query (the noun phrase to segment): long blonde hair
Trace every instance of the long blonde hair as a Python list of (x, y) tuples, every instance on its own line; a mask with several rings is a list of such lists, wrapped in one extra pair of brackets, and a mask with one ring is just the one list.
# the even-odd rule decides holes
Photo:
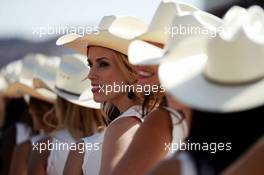
[(91, 135), (99, 131), (100, 131), (106, 127), (106, 120), (102, 113), (101, 114), (100, 110), (89, 108), (83, 107), (69, 102), (62, 98), (58, 97), (56, 104), (56, 110), (55, 108), (56, 118), (56, 122), (52, 126), (57, 130), (64, 128), (67, 128), (72, 136), (77, 140), (83, 137), (86, 137)]

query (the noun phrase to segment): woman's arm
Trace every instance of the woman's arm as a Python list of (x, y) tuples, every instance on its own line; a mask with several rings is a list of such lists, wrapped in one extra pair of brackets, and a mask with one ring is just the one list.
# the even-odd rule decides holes
[(168, 151), (164, 148), (166, 148), (166, 144), (170, 144), (172, 139), (172, 133), (171, 120), (168, 112), (161, 109), (158, 109), (147, 116), (145, 120), (141, 125), (134, 137), (132, 142), (129, 147), (126, 153), (113, 171), (112, 175), (124, 175), (122, 174), (131, 175), (144, 175), (160, 161), (164, 158)]
[(126, 151), (131, 142), (132, 139), (135, 133), (139, 127), (141, 123), (138, 118), (132, 117), (128, 117), (124, 118), (121, 118), (115, 121), (114, 123), (110, 124), (106, 131), (103, 144), (102, 153), (102, 158), (101, 162), (100, 175), (107, 175), (111, 174), (111, 173)]
[(262, 175), (264, 171), (264, 165), (263, 167), (264, 157), (264, 137), (262, 137), (246, 154), (239, 159), (222, 173), (222, 175), (238, 175), (236, 174), (243, 175), (249, 175), (247, 174), (256, 175)]
[(12, 161), (11, 163), (9, 175), (27, 175), (28, 173), (28, 164), (30, 155), (32, 148), (31, 143), (30, 141), (26, 141), (16, 146), (13, 153), (12, 157)]
[[(40, 151), (39, 149), (33, 148), (33, 150), (31, 152), (30, 158), (29, 160), (28, 175), (46, 175), (47, 159), (48, 161), (49, 153), (50, 153), (48, 149), (46, 149), (41, 152)], [(40, 144), (45, 144), (47, 148), (49, 137), (38, 142), (38, 146)]]
[[(70, 175), (74, 174), (77, 175), (81, 175), (83, 174), (82, 167), (84, 155), (84, 153), (83, 153), (78, 150), (74, 150), (70, 151), (70, 152), (65, 165), (63, 174), (66, 175)], [(85, 143), (82, 141), (81, 141), (77, 144), (81, 143)]]
[(181, 164), (179, 160), (171, 159), (163, 161), (156, 166), (152, 171), (149, 171), (151, 172), (146, 174), (148, 175), (180, 175), (181, 173)]

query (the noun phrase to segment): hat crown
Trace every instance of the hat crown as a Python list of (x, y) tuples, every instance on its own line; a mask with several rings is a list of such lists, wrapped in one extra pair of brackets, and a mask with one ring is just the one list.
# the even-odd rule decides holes
[(171, 25), (172, 20), (175, 16), (179, 16), (190, 13), (196, 11), (200, 10), (199, 9), (189, 4), (181, 2), (169, 1), (163, 0), (159, 5), (151, 21), (147, 31), (143, 36), (139, 36), (139, 38), (143, 40), (150, 41), (158, 43), (165, 43), (167, 39), (167, 35), (166, 31)]
[(17, 81), (18, 81), (20, 73), (21, 73), (22, 65), (22, 60), (15, 60), (17, 61), (13, 61), (5, 66), (5, 67), (1, 69), (1, 72), (4, 76), (8, 82), (9, 83), (13, 83)]
[(40, 54), (29, 54), (23, 59), (21, 72), (20, 77), (20, 78), (27, 79), (33, 79), (35, 73), (37, 69), (40, 65), (44, 64), (46, 57), (44, 55)]
[(91, 82), (87, 79), (85, 79), (89, 72), (89, 68), (85, 61), (85, 56), (81, 55), (75, 54), (73, 55), (66, 55), (62, 58), (57, 74), (56, 79), (55, 86), (61, 90), (65, 91), (69, 93), (76, 94), (80, 95), (85, 89), (87, 89)]
[(35, 73), (34, 78), (37, 78), (43, 80), (44, 78), (45, 82), (48, 82), (48, 84), (55, 82), (57, 72), (60, 62), (60, 57), (47, 57), (49, 58), (45, 60), (44, 64), (38, 66), (38, 67)]
[(141, 34), (146, 31), (147, 27), (147, 25), (142, 21), (136, 18), (128, 16), (115, 16), (111, 15), (113, 16), (107, 16), (103, 17), (99, 25), (99, 29), (102, 30), (107, 30), (112, 34), (122, 38), (129, 39), (131, 39)]
[(260, 18), (261, 16), (264, 17), (264, 13), (262, 9), (256, 8), (251, 8), (247, 10), (240, 7), (232, 7), (227, 13), (224, 18), (224, 30), (215, 38), (210, 39), (208, 45), (208, 57), (209, 57), (205, 71), (206, 76), (211, 79), (219, 82), (228, 83), (246, 83), (264, 77), (264, 58), (264, 32), (251, 32), (254, 31), (264, 31), (264, 18)]
[[(171, 24), (176, 30), (173, 29), (175, 33), (170, 36), (165, 47), (165, 50), (179, 52), (179, 50), (174, 47), (181, 44), (182, 46), (180, 47), (187, 47), (191, 45), (197, 41), (198, 42), (205, 47), (205, 42), (201, 43), (202, 42), (216, 34), (217, 32), (223, 24), (223, 21), (219, 18), (209, 13), (201, 11), (194, 11), (196, 12), (186, 14), (181, 16), (175, 16)], [(203, 52), (203, 50), (202, 50), (197, 49), (197, 54), (201, 54), (198, 52)], [(194, 50), (196, 49), (194, 48), (192, 52), (192, 54), (196, 54)], [(181, 57), (185, 56), (181, 54), (177, 54)], [(187, 51), (186, 54), (188, 54)]]

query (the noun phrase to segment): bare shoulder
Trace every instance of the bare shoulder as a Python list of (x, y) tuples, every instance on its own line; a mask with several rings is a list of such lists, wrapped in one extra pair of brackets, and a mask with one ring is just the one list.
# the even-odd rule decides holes
[(117, 120), (110, 124), (106, 130), (106, 132), (105, 137), (117, 135), (123, 134), (124, 133), (131, 129), (140, 127), (141, 121), (136, 117), (130, 116), (132, 117), (125, 117), (117, 119)]
[(165, 160), (159, 163), (153, 170), (148, 173), (148, 175), (165, 175), (163, 174), (170, 175), (179, 175), (181, 170), (180, 167), (181, 169), (181, 164), (179, 160), (175, 159), (167, 159), (169, 160)]
[[(171, 133), (172, 127), (171, 122), (172, 124), (169, 113), (163, 109), (159, 109), (161, 108), (157, 109), (148, 115), (146, 117), (141, 127), (140, 126), (140, 130), (142, 130), (142, 132), (148, 132), (148, 131), (152, 133), (156, 131), (159, 131), (156, 133), (159, 133), (166, 136), (171, 135)], [(155, 129), (158, 128), (157, 130)]]

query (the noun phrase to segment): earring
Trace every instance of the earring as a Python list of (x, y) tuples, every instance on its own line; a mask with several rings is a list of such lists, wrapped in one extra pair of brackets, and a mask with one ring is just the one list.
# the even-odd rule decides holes
[(131, 91), (129, 91), (127, 95), (128, 98), (132, 100), (134, 98), (135, 94)]

